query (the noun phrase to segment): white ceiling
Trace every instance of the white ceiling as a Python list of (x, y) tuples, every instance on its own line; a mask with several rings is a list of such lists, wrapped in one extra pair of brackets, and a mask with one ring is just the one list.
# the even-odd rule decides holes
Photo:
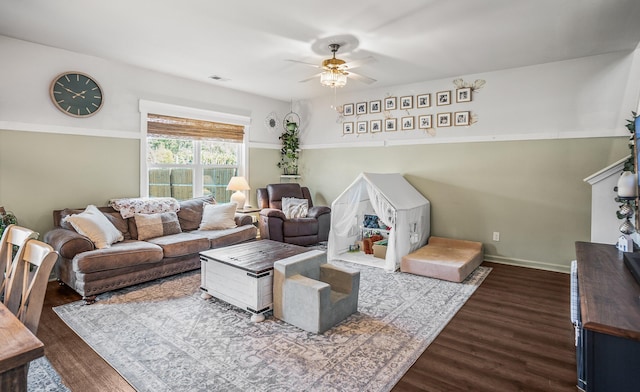
[[(556, 61), (636, 48), (640, 40), (640, 0), (351, 0), (296, 1), (292, 0), (248, 1), (192, 0), (0, 0), (0, 35), (65, 49), (221, 86), (284, 100), (308, 98), (331, 93), (331, 89), (320, 86), (318, 81), (298, 82), (317, 73), (316, 69), (286, 59), (320, 64), (329, 51), (317, 42), (334, 42), (334, 36), (349, 36), (355, 44), (349, 52), (339, 52), (338, 57), (348, 61), (372, 57), (376, 60), (354, 70), (378, 80), (370, 86), (351, 79), (345, 88), (350, 91), (465, 75), (508, 68)], [(230, 80), (217, 82), (208, 78), (217, 75)]]

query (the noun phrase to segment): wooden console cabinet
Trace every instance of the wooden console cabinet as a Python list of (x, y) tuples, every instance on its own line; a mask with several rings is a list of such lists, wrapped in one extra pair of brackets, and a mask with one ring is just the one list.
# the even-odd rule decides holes
[(633, 391), (640, 391), (640, 286), (624, 263), (623, 254), (615, 246), (583, 242), (576, 242), (577, 270), (580, 312), (582, 321), (582, 339), (577, 348), (579, 357), (582, 354), (584, 378), (587, 392), (614, 391), (618, 392)]

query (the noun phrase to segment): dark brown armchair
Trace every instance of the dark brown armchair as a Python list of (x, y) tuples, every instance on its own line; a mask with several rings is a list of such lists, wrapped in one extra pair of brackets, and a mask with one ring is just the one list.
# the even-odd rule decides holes
[[(261, 239), (267, 239), (299, 245), (309, 245), (328, 240), (328, 236), (330, 228), (331, 210), (328, 206), (313, 206), (310, 192), (308, 188), (295, 183), (283, 183), (279, 184), (270, 184), (263, 188), (257, 188), (257, 200), (258, 206), (261, 210), (259, 216), (259, 227)], [(300, 199), (308, 199), (308, 212), (306, 217), (287, 219), (282, 209), (282, 200), (285, 196)]]

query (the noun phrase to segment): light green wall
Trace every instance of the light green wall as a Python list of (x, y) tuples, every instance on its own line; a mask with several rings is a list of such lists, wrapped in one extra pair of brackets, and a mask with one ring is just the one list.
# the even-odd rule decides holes
[(52, 228), (52, 210), (70, 207), (84, 207), (89, 204), (106, 205), (110, 198), (138, 196), (139, 192), (139, 140), (133, 139), (111, 138), (0, 130), (0, 204), (17, 216), (19, 223), (41, 233), (41, 240), (47, 230)]
[(280, 159), (279, 150), (277, 149), (254, 148), (250, 148), (249, 157), (249, 184), (251, 188), (249, 192), (249, 201), (252, 206), (257, 206), (256, 195), (256, 189), (262, 187), (270, 183), (278, 183), (280, 180), (280, 169), (276, 166)]
[[(431, 202), (431, 234), (436, 235), (484, 242), (487, 259), (548, 269), (566, 271), (570, 262), (575, 256), (573, 243), (577, 240), (590, 241), (590, 228), (591, 188), (583, 179), (628, 154), (627, 138), (598, 138), (594, 139), (576, 139), (420, 145), (370, 148), (304, 150), (301, 155), (303, 183), (311, 189), (315, 204), (322, 202), (331, 203), (355, 178), (361, 172), (399, 172)], [(491, 241), (493, 231), (500, 232), (500, 242)]]
[[(315, 203), (328, 205), (362, 172), (400, 172), (431, 202), (432, 234), (478, 241), (485, 243), (488, 259), (550, 269), (565, 270), (574, 256), (574, 241), (590, 239), (590, 216), (591, 188), (583, 179), (627, 154), (626, 138), (581, 139), (443, 144), (366, 148), (314, 149), (304, 150), (301, 155), (302, 184), (310, 187)], [(68, 207), (83, 207), (88, 204), (105, 205), (110, 198), (138, 196), (139, 192), (139, 141), (135, 139), (109, 138), (0, 130), (0, 205), (15, 213), (21, 223), (43, 234), (52, 227), (52, 210)], [(250, 202), (255, 205), (255, 188), (279, 181), (278, 149), (250, 148)], [(494, 230), (502, 234), (499, 242), (491, 241)]]

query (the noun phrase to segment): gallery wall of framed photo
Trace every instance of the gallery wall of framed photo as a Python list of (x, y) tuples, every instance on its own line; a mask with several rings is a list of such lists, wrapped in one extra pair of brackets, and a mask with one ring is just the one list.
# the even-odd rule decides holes
[(439, 128), (471, 126), (472, 122), (472, 113), (466, 104), (473, 101), (473, 87), (465, 86), (454, 89), (413, 95), (389, 96), (384, 98), (367, 101), (345, 103), (342, 107), (342, 133), (346, 135), (403, 131), (422, 130), (432, 134), (435, 129)]

